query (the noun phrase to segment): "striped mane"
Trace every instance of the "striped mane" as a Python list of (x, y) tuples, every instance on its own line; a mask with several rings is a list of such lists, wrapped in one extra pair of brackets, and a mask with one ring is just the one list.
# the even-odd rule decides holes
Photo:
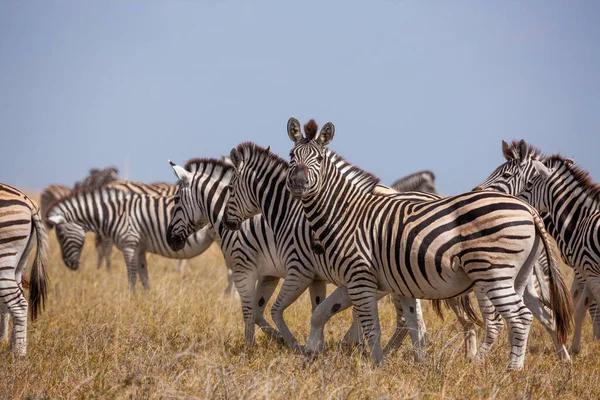
[(234, 168), (229, 164), (222, 160), (211, 158), (193, 158), (186, 162), (184, 167), (188, 172), (206, 174), (213, 176), (219, 176), (219, 179), (229, 181), (234, 173)]
[(415, 172), (397, 180), (393, 182), (391, 186), (393, 186), (401, 184), (417, 176), (426, 175), (427, 175), (432, 182), (436, 181), (435, 180), (435, 175), (432, 171), (428, 170), (424, 170), (416, 172)]
[(252, 142), (244, 142), (239, 144), (236, 148), (242, 155), (242, 159), (247, 160), (255, 154), (266, 156), (272, 164), (276, 164), (278, 166), (286, 169), (289, 167), (289, 163), (284, 159), (269, 150), (262, 147)]
[(571, 174), (577, 183), (590, 195), (600, 200), (600, 186), (594, 182), (588, 172), (575, 164), (570, 159), (566, 159), (559, 154), (555, 154), (545, 158), (542, 162), (549, 168), (557, 168), (564, 165)]
[(360, 168), (350, 163), (340, 155), (328, 149), (328, 155), (332, 164), (336, 166), (345, 177), (349, 181), (355, 186), (364, 191), (370, 194), (380, 183), (380, 178), (371, 173), (367, 172)]

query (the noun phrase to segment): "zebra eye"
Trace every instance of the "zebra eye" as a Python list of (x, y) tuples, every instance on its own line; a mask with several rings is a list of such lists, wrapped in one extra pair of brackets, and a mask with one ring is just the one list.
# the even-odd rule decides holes
[(508, 178), (512, 176), (510, 172), (506, 172), (502, 174), (503, 179), (504, 178)]
[(321, 156), (317, 156), (316, 160), (317, 160), (318, 163), (321, 163), (323, 161), (323, 157)]

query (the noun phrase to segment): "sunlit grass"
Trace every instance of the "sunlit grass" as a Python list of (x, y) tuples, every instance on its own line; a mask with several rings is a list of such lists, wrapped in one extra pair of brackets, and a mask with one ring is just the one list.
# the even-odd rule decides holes
[[(149, 262), (151, 290), (144, 292), (139, 284), (137, 295), (129, 296), (123, 258), (115, 248), (112, 271), (96, 270), (92, 239), (87, 240), (81, 271), (72, 272), (62, 264), (54, 233), (51, 233), (50, 294), (46, 311), (39, 320), (29, 326), (29, 346), (27, 360), (13, 360), (6, 344), (0, 345), (0, 398), (406, 398), (523, 398), (600, 398), (600, 345), (592, 340), (590, 322), (586, 321), (582, 354), (574, 358), (572, 367), (561, 363), (554, 354), (550, 338), (537, 321), (532, 328), (524, 372), (506, 373), (509, 349), (505, 330), (498, 346), (483, 364), (471, 364), (464, 359), (461, 334), (458, 324), (449, 312), (445, 323), (433, 315), (427, 303), (424, 307), (430, 342), (427, 363), (415, 366), (409, 340), (380, 367), (374, 367), (368, 358), (357, 351), (338, 349), (337, 345), (350, 323), (350, 313), (346, 312), (332, 320), (326, 331), (327, 349), (326, 354), (310, 364), (301, 356), (268, 340), (259, 332), (255, 349), (244, 352), (243, 327), (239, 302), (222, 295), (226, 282), (224, 263), (219, 249), (214, 245), (181, 273), (176, 270), (176, 261), (150, 255)], [(285, 313), (292, 331), (304, 342), (309, 332), (309, 298), (305, 295)], [(385, 342), (390, 336), (395, 322), (395, 313), (389, 301), (383, 301), (380, 310)]]

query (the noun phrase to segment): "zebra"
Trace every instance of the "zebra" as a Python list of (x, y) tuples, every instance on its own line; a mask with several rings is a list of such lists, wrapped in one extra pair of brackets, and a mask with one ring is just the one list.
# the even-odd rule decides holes
[(399, 192), (411, 192), (416, 191), (434, 194), (438, 194), (435, 184), (435, 175), (432, 171), (426, 170), (413, 173), (397, 180), (392, 183), (391, 188)]
[(28, 303), (24, 296), (23, 287), (23, 274), (33, 246), (37, 241), (37, 249), (30, 276), (29, 292), (29, 301), (32, 322), (38, 317), (44, 308), (47, 294), (48, 279), (45, 266), (48, 260), (48, 246), (46, 233), (37, 204), (22, 192), (15, 188), (5, 184), (0, 184), (0, 341), (8, 340), (9, 316), (12, 316), (13, 324), (11, 344), (11, 349), (16, 356), (26, 356), (27, 350), (27, 325)]
[[(235, 173), (229, 185), (230, 193), (225, 215), (228, 227), (239, 228), (240, 222), (261, 213), (280, 241), (287, 243), (294, 249), (289, 260), (288, 272), (278, 298), (273, 307), (273, 321), (280, 321), (284, 310), (297, 298), (314, 279), (325, 280), (340, 285), (335, 276), (331, 276), (324, 257), (311, 251), (312, 240), (308, 223), (302, 212), (300, 203), (292, 198), (285, 186), (288, 167), (288, 163), (276, 155), (253, 143), (245, 142), (232, 149), (230, 157), (234, 163)], [(395, 333), (384, 351), (385, 355), (400, 345), (407, 332), (405, 314), (409, 316), (408, 327), (413, 326), (410, 330), (417, 360), (421, 358), (419, 350), (423, 346), (425, 330), (419, 302), (412, 304), (401, 296), (394, 296), (393, 300), (397, 310), (397, 324)], [(318, 337), (318, 342), (308, 348), (309, 356), (315, 348), (315, 353), (321, 352), (323, 347), (323, 330), (325, 322), (335, 313), (339, 313), (351, 305), (345, 287), (339, 287), (331, 296), (345, 299), (345, 303), (339, 302), (334, 312), (326, 315), (314, 313), (311, 319), (311, 327), (314, 331), (313, 337)], [(458, 304), (452, 300), (451, 305), (465, 328), (467, 354), (476, 353), (474, 323), (467, 319), (468, 314), (463, 318), (463, 310), (460, 306), (465, 307), (471, 303), (465, 302)], [(335, 164), (342, 169), (345, 176), (354, 175), (354, 167), (335, 153), (328, 151), (326, 155)], [(353, 336), (344, 338), (344, 342), (355, 343), (359, 341), (360, 333), (359, 329), (350, 331)], [(416, 200), (437, 200), (438, 196), (413, 193), (412, 197)], [(390, 193), (389, 188), (379, 184), (374, 193), (384, 194)], [(276, 322), (281, 332), (285, 330)]]
[[(303, 138), (298, 121), (292, 117), (288, 122), (288, 135), (293, 142), (286, 184), (292, 195), (302, 201), (303, 210), (316, 236), (324, 245), (332, 271), (346, 285), (356, 315), (359, 319), (375, 363), (383, 362), (376, 296), (377, 289), (415, 298), (438, 299), (454, 297), (474, 291), (486, 324), (486, 338), (477, 351), (479, 360), (488, 352), (498, 332), (491, 332), (490, 309), (497, 310), (508, 323), (511, 347), (509, 369), (522, 370), (532, 314), (521, 299), (539, 253), (545, 251), (549, 260), (549, 274), (552, 309), (555, 313), (558, 343), (563, 345), (572, 323), (572, 305), (554, 253), (539, 215), (530, 205), (512, 196), (497, 192), (472, 192), (430, 201), (410, 201), (401, 195), (375, 196), (360, 190), (342, 177), (338, 168), (324, 154), (334, 135), (335, 129), (332, 123), (325, 124), (321, 130), (311, 129)], [(375, 186), (380, 180), (365, 172)], [(327, 299), (319, 306), (328, 308)]]
[[(224, 213), (228, 193), (227, 188), (234, 174), (231, 164), (218, 159), (192, 159), (187, 162), (183, 168), (171, 162), (171, 166), (180, 182), (179, 190), (175, 198), (175, 206), (172, 212), (172, 219), (167, 231), (169, 243), (174, 251), (179, 249), (184, 238), (194, 231), (198, 225), (207, 222), (212, 225), (221, 239), (221, 246), (228, 268), (233, 271), (234, 281), (242, 303), (242, 311), (245, 327), (245, 347), (253, 347), (255, 340), (255, 323), (271, 337), (284, 342), (292, 348), (300, 349), (293, 335), (283, 336), (264, 319), (264, 309), (275, 289), (280, 278), (285, 278), (287, 273), (285, 260), (289, 259), (290, 247), (285, 243), (278, 242), (262, 215), (257, 215), (242, 223), (238, 232), (225, 228)], [(309, 287), (312, 310), (326, 297), (325, 281), (314, 281)]]
[(100, 169), (93, 168), (89, 170), (89, 175), (83, 179), (75, 183), (74, 188), (75, 190), (89, 188), (97, 188), (108, 184), (115, 181), (119, 180), (119, 170), (115, 167), (106, 167), (108, 168)]
[(201, 230), (186, 240), (181, 251), (175, 252), (170, 249), (166, 240), (166, 229), (173, 204), (173, 196), (154, 197), (124, 192), (114, 188), (101, 187), (97, 189), (76, 190), (53, 205), (48, 212), (48, 219), (54, 224), (61, 249), (63, 260), (68, 267), (75, 270), (79, 268), (81, 252), (86, 232), (90, 231), (110, 238), (123, 254), (125, 259), (130, 292), (134, 293), (138, 273), (144, 290), (149, 288), (147, 266), (145, 254), (149, 252), (176, 259), (189, 258), (199, 255), (211, 245), (213, 238), (208, 227)]
[(593, 238), (600, 230), (600, 205), (598, 201), (598, 191), (587, 173), (570, 160), (557, 155), (546, 157), (536, 148), (522, 140), (509, 143), (502, 141), (502, 150), (507, 162), (498, 167), (476, 190), (498, 190), (520, 196), (542, 212), (547, 229), (554, 238), (565, 263), (574, 268), (575, 276), (571, 290), (576, 306), (575, 311), (575, 332), (570, 351), (575, 354), (580, 353), (582, 324), (587, 308), (592, 318), (595, 339), (600, 339), (600, 308), (598, 304), (600, 293), (595, 287), (599, 287), (600, 273), (600, 248)]

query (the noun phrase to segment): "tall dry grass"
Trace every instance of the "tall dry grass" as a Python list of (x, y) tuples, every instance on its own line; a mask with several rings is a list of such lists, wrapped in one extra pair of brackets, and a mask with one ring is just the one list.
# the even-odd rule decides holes
[[(311, 364), (292, 351), (270, 342), (259, 332), (255, 349), (245, 352), (239, 302), (222, 296), (227, 281), (222, 257), (216, 245), (192, 262), (183, 274), (176, 271), (176, 262), (156, 256), (149, 256), (151, 289), (144, 293), (139, 285), (137, 295), (129, 295), (122, 256), (115, 251), (112, 271), (96, 270), (91, 237), (87, 241), (81, 270), (73, 273), (62, 264), (54, 233), (51, 233), (50, 291), (48, 307), (42, 317), (29, 327), (29, 352), (26, 360), (14, 360), (5, 344), (0, 345), (0, 398), (35, 399), (60, 398), (401, 398), (600, 398), (600, 345), (592, 341), (591, 326), (586, 321), (583, 353), (575, 358), (572, 366), (560, 363), (554, 355), (550, 338), (537, 322), (532, 329), (524, 372), (506, 373), (509, 349), (505, 330), (496, 349), (483, 364), (471, 364), (464, 359), (461, 332), (453, 316), (448, 313), (446, 323), (434, 316), (426, 303), (424, 309), (431, 344), (426, 364), (415, 366), (408, 341), (380, 367), (374, 367), (369, 359), (356, 350), (338, 349), (337, 344), (351, 321), (348, 311), (333, 319), (326, 330), (327, 352)], [(287, 321), (301, 341), (305, 341), (309, 330), (309, 299), (305, 295), (285, 313)], [(380, 308), (385, 341), (390, 337), (396, 317), (391, 303), (384, 301)]]

